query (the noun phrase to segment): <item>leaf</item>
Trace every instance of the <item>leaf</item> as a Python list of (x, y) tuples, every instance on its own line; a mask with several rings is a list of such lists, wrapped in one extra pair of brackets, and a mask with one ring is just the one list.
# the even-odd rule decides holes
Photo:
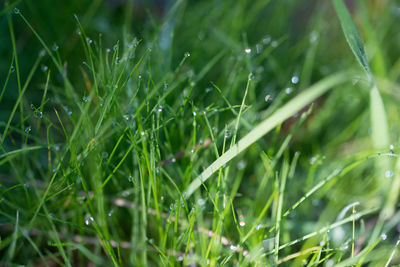
[(336, 12), (338, 16), (346, 39), (353, 53), (358, 61), (366, 72), (370, 75), (370, 69), (362, 40), (359, 33), (357, 28), (352, 19), (351, 16), (342, 0), (335, 0), (333, 1)]
[(247, 149), (250, 145), (254, 143), (262, 137), (294, 114), (302, 109), (314, 100), (331, 88), (349, 80), (349, 75), (347, 71), (346, 73), (339, 73), (329, 76), (310, 87), (310, 88), (297, 96), (275, 112), (259, 124), (245, 136), (241, 139), (227, 151), (217, 159), (207, 168), (190, 184), (185, 193), (186, 197), (188, 197), (206, 181), (214, 173), (220, 168), (234, 158), (240, 153)]

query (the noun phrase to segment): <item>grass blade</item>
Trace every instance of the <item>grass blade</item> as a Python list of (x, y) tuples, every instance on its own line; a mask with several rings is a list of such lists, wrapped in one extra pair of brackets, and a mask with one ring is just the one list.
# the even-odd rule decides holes
[(203, 183), (214, 173), (225, 164), (234, 158), (240, 153), (247, 149), (248, 147), (266, 134), (271, 130), (280, 124), (314, 100), (331, 88), (340, 84), (348, 80), (349, 75), (346, 73), (336, 73), (324, 79), (312, 86), (307, 90), (290, 101), (258, 125), (237, 143), (216, 160), (193, 181), (189, 186), (186, 192), (186, 197), (188, 197)]
[(370, 74), (370, 70), (365, 51), (363, 43), (357, 28), (352, 19), (351, 16), (342, 0), (335, 0), (333, 1), (335, 9), (340, 21), (345, 37), (353, 53), (365, 71)]

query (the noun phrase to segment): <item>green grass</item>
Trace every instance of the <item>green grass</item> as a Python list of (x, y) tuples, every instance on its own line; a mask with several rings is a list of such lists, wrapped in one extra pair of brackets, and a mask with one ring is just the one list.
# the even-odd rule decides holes
[(270, 0), (248, 1), (105, 1), (73, 0), (67, 3), (43, 0), (0, 3), (0, 55), (0, 259), (0, 266), (88, 266), (260, 266), (390, 266), (400, 263), (398, 250), (400, 214), (397, 203), (400, 189), (399, 124), (400, 36), (397, 27), (400, 17), (400, 6), (389, 1), (280, 1)]

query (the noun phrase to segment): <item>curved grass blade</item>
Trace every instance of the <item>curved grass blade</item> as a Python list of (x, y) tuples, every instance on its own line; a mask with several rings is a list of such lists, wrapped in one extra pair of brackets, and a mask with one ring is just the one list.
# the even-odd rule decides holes
[(187, 198), (197, 189), (214, 173), (220, 168), (246, 149), (252, 144), (297, 112), (299, 111), (311, 102), (333, 87), (345, 82), (349, 80), (349, 76), (347, 72), (345, 72), (334, 74), (320, 81), (290, 101), (258, 125), (216, 160), (206, 169), (190, 184), (185, 193)]
[(352, 19), (351, 16), (342, 0), (334, 0), (333, 3), (341, 24), (346, 40), (350, 47), (353, 53), (365, 71), (370, 75), (370, 70), (365, 51), (363, 43), (357, 28)]

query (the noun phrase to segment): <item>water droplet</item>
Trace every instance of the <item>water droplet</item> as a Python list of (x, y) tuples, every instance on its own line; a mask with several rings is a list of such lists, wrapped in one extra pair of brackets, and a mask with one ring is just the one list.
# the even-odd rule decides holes
[(30, 187), (31, 186), (27, 183), (23, 184), (23, 187), (26, 188), (26, 189)]
[(20, 10), (19, 9), (15, 7), (13, 10), (14, 12), (14, 14), (19, 14), (20, 12)]
[(265, 38), (263, 38), (262, 42), (267, 45), (268, 44), (270, 43), (272, 39), (271, 38), (268, 34)]
[(318, 32), (314, 31), (312, 31), (310, 35), (310, 43), (316, 43), (318, 41), (319, 37), (319, 36)]
[(196, 116), (197, 115), (195, 111), (193, 111), (193, 116)]
[(64, 110), (66, 111), (67, 115), (71, 116), (72, 115), (72, 111), (68, 106), (64, 106)]
[(114, 211), (112, 210), (110, 210), (107, 215), (109, 216), (107, 217), (111, 217)]
[(292, 92), (292, 88), (288, 87), (285, 89), (285, 93), (288, 94), (290, 94)]
[(88, 226), (92, 221), (93, 223), (94, 219), (92, 216), (88, 215), (86, 215), (85, 218), (85, 224)]
[(394, 145), (390, 145), (390, 150), (393, 150), (394, 149)]
[(262, 225), (260, 224), (258, 224), (255, 229), (258, 230), (262, 229)]
[(46, 51), (44, 49), (39, 52), (39, 57), (44, 57), (46, 55)]
[(266, 95), (265, 98), (265, 102), (267, 102), (273, 99), (271, 97), (270, 95)]
[(85, 96), (84, 95), (82, 99), (84, 103), (85, 101), (85, 104), (88, 100), (89, 99)]
[(88, 44), (92, 44), (93, 40), (87, 37), (86, 39)]
[(77, 35), (81, 35), (81, 32), (79, 28), (77, 30), (76, 28), (76, 33)]
[(128, 114), (124, 115), (123, 114), (123, 118), (127, 121), (131, 120), (130, 119), (130, 115)]
[(110, 53), (111, 51), (110, 47), (109, 49), (108, 47), (106, 50), (106, 53)]
[(186, 58), (191, 56), (191, 55), (189, 52), (185, 52), (184, 55)]
[(118, 48), (118, 44), (117, 44), (113, 46), (113, 49), (115, 52)]
[(231, 137), (231, 132), (228, 130), (226, 130), (225, 134), (225, 138), (228, 139)]
[(385, 177), (388, 178), (392, 177), (394, 173), (393, 170), (387, 170), (385, 173)]
[(262, 52), (263, 48), (263, 47), (261, 44), (257, 44), (256, 47), (256, 53), (259, 54)]
[(56, 44), (53, 44), (52, 49), (53, 51), (57, 51), (59, 48), (60, 47)]
[(246, 166), (246, 161), (242, 160), (240, 160), (237, 164), (238, 171), (239, 170), (243, 170)]
[(244, 227), (246, 224), (245, 220), (243, 215), (240, 215), (239, 218), (239, 223), (240, 227)]
[(173, 159), (172, 157), (170, 161), (173, 163), (177, 162), (176, 161), (176, 158), (174, 156)]
[(207, 87), (205, 90), (206, 93), (208, 93), (214, 90), (213, 89), (212, 87)]
[(41, 65), (41, 70), (42, 72), (46, 72), (48, 70), (48, 66), (44, 65)]
[(387, 239), (387, 235), (385, 233), (381, 234), (381, 236), (382, 240), (386, 240)]
[(12, 65), (10, 69), (10, 73), (11, 73), (15, 72), (15, 67), (13, 66)]
[(273, 42), (272, 40), (271, 46), (275, 48), (278, 46), (278, 42), (274, 40)]
[(205, 201), (206, 202), (203, 198), (201, 198), (197, 200), (197, 204), (201, 206), (205, 205)]
[(291, 79), (291, 81), (293, 84), (297, 84), (299, 81), (299, 77), (295, 75), (295, 77), (294, 75)]
[(50, 212), (49, 217), (52, 221), (55, 217), (55, 215), (51, 213)]
[(231, 246), (230, 244), (230, 250), (235, 251), (237, 250), (237, 246), (236, 246), (232, 244)]
[(245, 51), (246, 54), (250, 54), (251, 53), (251, 49), (250, 48), (246, 48)]
[(163, 109), (162, 105), (161, 107), (160, 105), (157, 110), (158, 113), (161, 113)]
[(256, 76), (252, 73), (251, 72), (248, 76), (248, 80), (253, 80), (255, 77)]
[(43, 113), (39, 110), (35, 110), (34, 112), (34, 116), (37, 118), (41, 119), (43, 117)]
[(178, 256), (177, 260), (180, 262), (182, 262), (184, 258), (182, 256)]
[(31, 126), (29, 126), (25, 128), (25, 133), (30, 133), (31, 131)]
[(319, 157), (318, 154), (317, 156), (313, 156), (310, 160), (310, 164), (312, 165), (315, 164)]

